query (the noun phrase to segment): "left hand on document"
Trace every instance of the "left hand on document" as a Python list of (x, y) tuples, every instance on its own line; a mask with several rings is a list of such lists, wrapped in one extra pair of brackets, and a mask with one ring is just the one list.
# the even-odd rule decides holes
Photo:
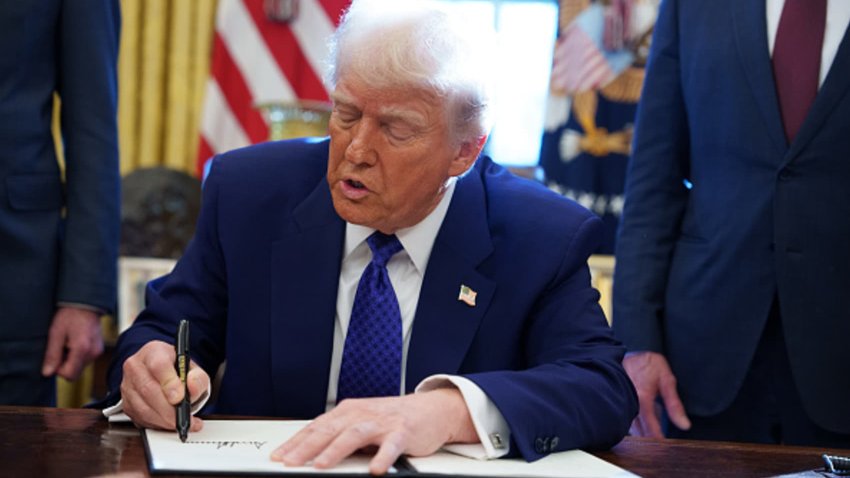
[(400, 455), (424, 456), (433, 453), (446, 443), (475, 443), (479, 441), (464, 401), (459, 391), (453, 388), (443, 388), (404, 396), (344, 400), (332, 410), (320, 416), (273, 452), (271, 456), (273, 460), (280, 461), (289, 466), (303, 466), (311, 462), (314, 467), (324, 469), (333, 467), (348, 456), (365, 447), (377, 447), (377, 451), (370, 463), (370, 473), (377, 475), (386, 473)]

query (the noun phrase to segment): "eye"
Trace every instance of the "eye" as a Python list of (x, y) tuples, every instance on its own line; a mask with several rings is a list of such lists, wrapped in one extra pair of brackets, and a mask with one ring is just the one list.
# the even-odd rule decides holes
[(360, 117), (360, 113), (357, 111), (346, 109), (333, 109), (333, 116), (338, 123), (342, 126), (345, 127), (353, 125)]
[(406, 141), (415, 136), (415, 131), (408, 125), (401, 123), (384, 124), (384, 129), (392, 140), (401, 142)]

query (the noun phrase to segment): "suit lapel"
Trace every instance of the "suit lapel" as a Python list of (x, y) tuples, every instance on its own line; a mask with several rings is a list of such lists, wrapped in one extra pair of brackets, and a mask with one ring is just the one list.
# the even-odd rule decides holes
[(731, 5), (735, 36), (742, 66), (748, 79), (749, 85), (766, 126), (768, 133), (779, 150), (786, 151), (788, 147), (783, 128), (769, 53), (767, 40), (765, 2), (761, 1), (741, 0), (733, 0), (727, 3)]
[(847, 94), (850, 89), (850, 27), (845, 32), (832, 64), (815, 100), (810, 109), (786, 157), (786, 163), (794, 158), (811, 140), (817, 133), (826, 119), (840, 101), (843, 96)]
[[(495, 291), (495, 283), (477, 272), (476, 268), (493, 250), (488, 224), (483, 184), (477, 168), (458, 181), (450, 207), (436, 239), (424, 278), (411, 335), (407, 361), (406, 388), (409, 393), (423, 378), (436, 373), (457, 373), (483, 316), (487, 309)], [(457, 299), (461, 285), (465, 285), (477, 293), (473, 307)]]
[(276, 411), (292, 416), (316, 416), (325, 410), (334, 325), (336, 298), (344, 237), (345, 223), (337, 216), (333, 207), (327, 182), (323, 179), (312, 193), (294, 210), (292, 223), (287, 226), (284, 236), (272, 245), (271, 276), (271, 345), (273, 384)]

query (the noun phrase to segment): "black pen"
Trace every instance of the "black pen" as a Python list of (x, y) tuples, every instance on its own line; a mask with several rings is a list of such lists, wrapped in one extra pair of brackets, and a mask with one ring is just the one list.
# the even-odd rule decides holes
[(191, 406), (187, 381), (187, 377), (190, 359), (189, 356), (189, 324), (187, 320), (180, 320), (175, 346), (176, 350), (176, 357), (175, 366), (180, 380), (184, 389), (184, 397), (176, 406), (176, 425), (179, 436), (182, 442), (186, 442), (191, 421)]

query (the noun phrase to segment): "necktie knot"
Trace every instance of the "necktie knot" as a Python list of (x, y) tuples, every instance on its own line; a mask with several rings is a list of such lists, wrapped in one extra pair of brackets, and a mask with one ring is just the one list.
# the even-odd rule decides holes
[(367, 238), (367, 242), (372, 252), (372, 262), (381, 267), (385, 267), (391, 257), (403, 248), (395, 235), (388, 235), (384, 234), (379, 231), (375, 231), (372, 235)]

